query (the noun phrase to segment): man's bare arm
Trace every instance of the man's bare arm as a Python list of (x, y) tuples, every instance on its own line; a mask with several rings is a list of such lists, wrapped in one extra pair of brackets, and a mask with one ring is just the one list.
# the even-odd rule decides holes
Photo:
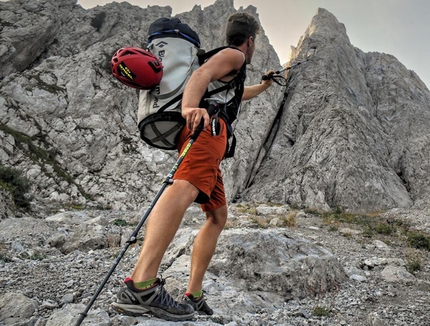
[(216, 54), (203, 65), (193, 73), (185, 89), (182, 104), (182, 116), (186, 119), (188, 127), (193, 133), (198, 126), (202, 118), (204, 119), (204, 129), (209, 125), (209, 118), (206, 109), (200, 108), (199, 104), (206, 91), (208, 86), (211, 81), (222, 79), (228, 75), (231, 71), (240, 70), (244, 62), (244, 54), (240, 51), (228, 48)]

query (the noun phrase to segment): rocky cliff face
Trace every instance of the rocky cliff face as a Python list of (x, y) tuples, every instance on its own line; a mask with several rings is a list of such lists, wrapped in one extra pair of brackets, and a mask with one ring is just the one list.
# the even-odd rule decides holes
[[(294, 209), (293, 205), (329, 209), (341, 206), (353, 211), (414, 206), (421, 209), (429, 206), (429, 91), (414, 73), (409, 71), (392, 56), (375, 53), (364, 53), (350, 44), (344, 27), (327, 11), (320, 9), (292, 54), (292, 64), (309, 59), (289, 70), (287, 89), (276, 86), (244, 105), (235, 129), (239, 143), (236, 158), (224, 161), (225, 183), (231, 201), (269, 201), (294, 205), (243, 203), (230, 205), (228, 226), (222, 234), (204, 282), (209, 305), (216, 311), (213, 316), (199, 316), (180, 325), (315, 325), (427, 325), (430, 317), (428, 292), (430, 267), (428, 258), (429, 208), (414, 210), (396, 208), (377, 215), (326, 213), (316, 210)], [(31, 182), (35, 200), (32, 213), (17, 214), (11, 192), (0, 182), (0, 325), (74, 325), (142, 216), (136, 209), (146, 207), (175, 160), (175, 153), (149, 148), (139, 139), (136, 124), (137, 93), (112, 79), (109, 63), (111, 55), (122, 46), (143, 46), (149, 24), (158, 17), (171, 15), (171, 8), (154, 6), (144, 9), (122, 2), (84, 11), (74, 0), (12, 0), (0, 3), (0, 175), (11, 167), (23, 172)], [(168, 289), (174, 296), (181, 295), (187, 282), (193, 240), (204, 219), (198, 206), (191, 205), (158, 271), (168, 278)], [(172, 325), (150, 316), (130, 317), (110, 313), (109, 308), (124, 279), (134, 266), (144, 235), (143, 229), (136, 242), (124, 256), (83, 323), (90, 325)], [(222, 45), (222, 26), (227, 16), (235, 11), (232, 0), (219, 0), (203, 10), (199, 6), (178, 16), (200, 32), (205, 49)], [(254, 61), (248, 71), (249, 84), (257, 83), (266, 69), (279, 67), (279, 59), (263, 33), (258, 40)], [(112, 210), (72, 209), (67, 204), (113, 206)], [(247, 7), (246, 11), (256, 14), (256, 7)], [(415, 236), (415, 246), (405, 243)]]
[(279, 127), (271, 142), (266, 146), (268, 150), (246, 192), (246, 198), (276, 201), (286, 201), (327, 209), (340, 206), (353, 210), (377, 210), (391, 207), (428, 206), (429, 202), (428, 192), (430, 147), (429, 138), (430, 116), (429, 91), (415, 73), (409, 71), (391, 55), (375, 53), (364, 53), (351, 45), (343, 25), (331, 14), (323, 9), (319, 9), (295, 50), (294, 59), (302, 60), (309, 56), (309, 61), (291, 70), (286, 91), (288, 95), (286, 104), (279, 114)]
[[(275, 85), (258, 97), (244, 104), (236, 129), (239, 147), (235, 158), (224, 161), (225, 183), (230, 200), (271, 201), (325, 209), (341, 207), (351, 210), (374, 210), (394, 207), (429, 206), (430, 138), (430, 93), (418, 77), (390, 55), (375, 53), (364, 53), (351, 45), (344, 28), (329, 11), (319, 9), (291, 57), (293, 63), (308, 58), (306, 62), (290, 70), (286, 89)], [(20, 168), (33, 183), (33, 192), (39, 202), (90, 203), (122, 209), (134, 209), (151, 200), (175, 160), (175, 153), (150, 148), (139, 139), (136, 124), (137, 92), (120, 84), (111, 77), (109, 62), (113, 53), (122, 46), (144, 46), (149, 24), (161, 16), (171, 16), (171, 7), (152, 6), (145, 9), (124, 3), (114, 3), (84, 11), (75, 0), (21, 1), (0, 2), (1, 43), (0, 122), (0, 164)], [(203, 10), (198, 6), (178, 16), (199, 32), (205, 50), (223, 44), (223, 25), (228, 15), (236, 11), (232, 0), (219, 0)], [(248, 70), (248, 84), (258, 83), (265, 70), (280, 68), (278, 57), (263, 32), (258, 41), (254, 59)], [(285, 89), (287, 95), (285, 105), (280, 108)], [(249, 6), (246, 11), (257, 14), (256, 8)]]

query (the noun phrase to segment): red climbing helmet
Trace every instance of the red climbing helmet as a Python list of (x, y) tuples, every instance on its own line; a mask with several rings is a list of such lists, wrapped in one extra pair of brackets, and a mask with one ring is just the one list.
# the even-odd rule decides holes
[(118, 50), (112, 57), (111, 64), (112, 73), (114, 77), (127, 86), (139, 89), (151, 89), (160, 83), (163, 75), (163, 67), (160, 61), (151, 53), (142, 49), (134, 47), (126, 47)]

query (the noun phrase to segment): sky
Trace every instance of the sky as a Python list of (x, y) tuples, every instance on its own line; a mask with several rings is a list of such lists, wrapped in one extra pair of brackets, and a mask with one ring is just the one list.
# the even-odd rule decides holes
[[(346, 27), (349, 38), (353, 45), (365, 52), (379, 52), (393, 55), (407, 68), (416, 72), (426, 85), (430, 89), (430, 24), (429, 20), (430, 6), (430, 0), (287, 0), (233, 0), (236, 9), (250, 5), (256, 6), (262, 26), (271, 43), (278, 55), (282, 64), (287, 62), (290, 46), (296, 46), (319, 7), (327, 9)], [(197, 4), (203, 8), (213, 4), (216, 0), (128, 0), (129, 3), (145, 8), (149, 5), (171, 6), (174, 14), (189, 11)], [(78, 0), (78, 4), (87, 9), (99, 5), (113, 1), (103, 0)]]
[[(234, 0), (235, 9), (252, 5), (256, 7), (262, 27), (279, 57), (282, 64), (287, 62), (290, 46), (296, 46), (319, 7), (327, 9), (346, 27), (349, 38), (353, 45), (365, 52), (379, 52), (393, 55), (407, 68), (416, 72), (426, 85), (430, 89), (430, 24), (429, 20), (430, 6), (430, 0)], [(197, 4), (203, 8), (213, 4), (216, 0), (127, 0), (128, 3), (145, 8), (149, 5), (170, 6), (173, 10), (173, 15), (191, 10)], [(78, 0), (78, 4), (87, 9), (114, 1), (106, 0)], [(267, 67), (274, 70), (279, 67)]]

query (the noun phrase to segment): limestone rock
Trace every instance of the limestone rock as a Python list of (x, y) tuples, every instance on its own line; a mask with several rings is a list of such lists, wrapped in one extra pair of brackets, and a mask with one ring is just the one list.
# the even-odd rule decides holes
[(286, 231), (262, 230), (245, 230), (226, 231), (221, 235), (215, 255), (211, 263), (210, 272), (219, 276), (224, 276), (230, 279), (235, 279), (242, 284), (247, 291), (259, 291), (276, 293), (285, 299), (302, 298), (309, 296), (316, 296), (333, 290), (346, 279), (346, 275), (336, 258), (324, 248), (316, 246), (305, 239), (297, 238)]
[(23, 321), (30, 318), (36, 310), (38, 306), (37, 302), (33, 299), (27, 297), (20, 293), (16, 293), (9, 292), (5, 293), (2, 293), (0, 297), (0, 324), (11, 325)]
[[(324, 210), (339, 208), (355, 211), (367, 211), (411, 207), (424, 208), (429, 206), (430, 106), (430, 92), (415, 73), (408, 70), (392, 55), (377, 53), (364, 53), (350, 43), (345, 26), (326, 10), (319, 9), (305, 33), (291, 53), (292, 65), (302, 62), (287, 73), (287, 89), (275, 85), (256, 98), (244, 104), (235, 127), (238, 145), (235, 158), (226, 160), (222, 166), (229, 201), (249, 201), (285, 203), (300, 207), (312, 207)], [(109, 60), (117, 49), (124, 46), (145, 46), (149, 24), (161, 16), (171, 16), (171, 7), (150, 6), (145, 8), (115, 2), (85, 11), (75, 0), (11, 1), (0, 3), (2, 27), (0, 38), (1, 67), (0, 100), (0, 163), (22, 170), (33, 184), (32, 191), (39, 206), (73, 204), (128, 210), (142, 207), (151, 201), (175, 161), (176, 153), (150, 148), (140, 140), (137, 128), (137, 92), (121, 84), (111, 76)], [(236, 11), (233, 0), (217, 0), (214, 4), (203, 9), (199, 6), (177, 16), (199, 32), (204, 50), (223, 45), (223, 26), (228, 15)], [(259, 36), (253, 62), (248, 69), (248, 85), (258, 83), (266, 70), (279, 68), (280, 61), (263, 30)], [(250, 6), (239, 9), (257, 15), (257, 8)], [(279, 108), (286, 91), (285, 105)]]
[(381, 273), (382, 276), (386, 281), (391, 282), (413, 282), (415, 278), (414, 277), (411, 273), (407, 272), (406, 268), (402, 266), (401, 267), (392, 265), (387, 265)]
[[(244, 200), (283, 202), (326, 210), (339, 207), (355, 211), (367, 211), (397, 207), (426, 207), (430, 204), (429, 191), (429, 163), (430, 149), (428, 140), (430, 129), (430, 92), (416, 74), (408, 70), (393, 56), (379, 53), (364, 53), (350, 43), (344, 26), (328, 11), (320, 8), (297, 46), (293, 61), (309, 60), (289, 71), (286, 103), (279, 113), (270, 142), (262, 146), (264, 154), (258, 168), (252, 167), (256, 172), (248, 182), (249, 186), (242, 195)], [(241, 151), (238, 156), (246, 156), (246, 152)]]
[[(38, 34), (51, 42), (35, 42), (39, 47), (27, 53), (30, 44), (23, 48), (16, 62), (9, 58), (8, 65), (2, 65), (3, 79), (0, 84), (0, 130), (5, 136), (0, 143), (1, 163), (21, 169), (32, 182), (37, 199), (45, 204), (58, 203), (89, 204), (119, 209), (136, 208), (148, 203), (158, 190), (160, 183), (173, 165), (176, 154), (150, 148), (140, 140), (137, 128), (137, 95), (135, 90), (122, 85), (111, 76), (110, 59), (116, 50), (124, 46), (145, 46), (149, 24), (161, 16), (171, 16), (171, 8), (155, 6), (142, 8), (125, 3), (113, 3), (88, 10), (83, 9), (73, 1), (34, 1), (31, 6), (22, 6), (21, 1), (14, 0), (0, 3), (4, 20), (24, 25), (18, 35), (12, 24), (5, 27), (1, 36), (1, 41), (14, 46), (35, 40), (33, 26), (25, 23), (36, 19), (37, 14), (43, 13), (52, 18), (49, 24), (39, 24), (49, 30), (36, 29)], [(223, 45), (223, 25), (228, 15), (236, 11), (231, 0), (219, 0), (204, 10), (197, 6), (190, 12), (177, 15), (200, 33), (204, 50)], [(257, 82), (268, 67), (279, 66), (279, 60), (263, 31), (255, 56), (255, 68), (249, 70), (250, 82)], [(251, 6), (245, 10), (256, 14), (256, 8)], [(275, 90), (267, 92), (273, 96)], [(268, 115), (266, 126), (270, 123)]]

